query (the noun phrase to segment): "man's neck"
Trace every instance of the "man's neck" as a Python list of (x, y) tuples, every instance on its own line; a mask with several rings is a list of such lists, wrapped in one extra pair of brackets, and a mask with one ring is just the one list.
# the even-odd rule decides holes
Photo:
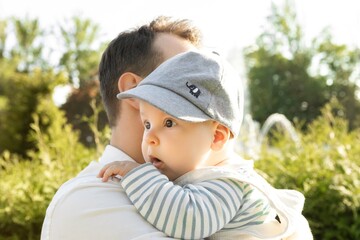
[(142, 135), (143, 129), (142, 131), (141, 121), (137, 111), (126, 111), (127, 115), (121, 117), (118, 121), (116, 126), (112, 127), (111, 132), (110, 144), (115, 147), (121, 150), (131, 157), (131, 158), (140, 163), (144, 162), (142, 155), (141, 148)]

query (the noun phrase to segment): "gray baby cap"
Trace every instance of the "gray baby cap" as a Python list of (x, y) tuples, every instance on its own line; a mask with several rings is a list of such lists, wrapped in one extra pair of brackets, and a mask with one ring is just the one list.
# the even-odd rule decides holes
[(190, 51), (176, 55), (163, 63), (144, 79), (140, 83), (137, 87), (121, 93), (117, 95), (117, 99), (136, 98), (145, 101), (172, 116), (179, 119), (192, 122), (201, 122), (209, 120), (214, 120), (224, 125), (230, 129), (234, 136), (238, 135), (243, 117), (244, 99), (243, 88), (241, 80), (236, 72), (227, 61), (217, 54), (198, 50), (200, 51)]

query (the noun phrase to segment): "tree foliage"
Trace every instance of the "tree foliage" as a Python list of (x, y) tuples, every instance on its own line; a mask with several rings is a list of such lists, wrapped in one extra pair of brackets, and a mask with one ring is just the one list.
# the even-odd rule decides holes
[(268, 17), (269, 27), (257, 38), (257, 44), (245, 49), (245, 61), (247, 68), (251, 106), (251, 112), (255, 120), (263, 123), (269, 115), (276, 112), (286, 115), (289, 119), (303, 122), (304, 126), (320, 115), (320, 109), (335, 96), (345, 106), (343, 114), (347, 117), (351, 129), (359, 127), (360, 111), (360, 104), (355, 92), (359, 91), (356, 83), (360, 78), (359, 72), (360, 64), (360, 49), (351, 49), (344, 45), (335, 44), (329, 32), (324, 31), (320, 36), (314, 39), (310, 45), (306, 43), (305, 37), (301, 27), (297, 22), (294, 5), (289, 1), (282, 7), (273, 6), (272, 15)]
[[(88, 119), (98, 115), (97, 124), (97, 128), (101, 130), (106, 126), (108, 122), (106, 113), (102, 104), (100, 95), (99, 90), (99, 80), (93, 81), (88, 81), (86, 85), (72, 91), (66, 102), (60, 108), (65, 111), (68, 122), (72, 124), (72, 125), (75, 130), (79, 130), (80, 134), (80, 141), (85, 145), (90, 147), (93, 146), (97, 146), (95, 133), (93, 128), (92, 130), (88, 123)], [(94, 110), (96, 109), (100, 111), (97, 114)], [(93, 103), (96, 107), (92, 106)]]
[(43, 31), (40, 27), (38, 19), (29, 19), (27, 18), (22, 20), (14, 18), (12, 19), (13, 27), (15, 31), (16, 44), (12, 48), (10, 52), (10, 57), (17, 60), (17, 70), (20, 72), (31, 72), (33, 68), (39, 68), (44, 69), (48, 66), (47, 61), (43, 58), (42, 54), (44, 49), (42, 40), (43, 38)]
[[(25, 156), (28, 150), (32, 149), (34, 145), (28, 136), (33, 119), (31, 117), (35, 111), (41, 99), (51, 100), (55, 87), (74, 82), (75, 74), (80, 80), (81, 85), (86, 90), (85, 86), (95, 81), (97, 73), (98, 61), (101, 49), (94, 50), (95, 46), (94, 42), (98, 33), (98, 27), (89, 20), (73, 17), (72, 24), (57, 26), (61, 33), (58, 39), (62, 40), (64, 48), (57, 52), (53, 49), (46, 49), (44, 43), (48, 37), (45, 30), (41, 29), (38, 19), (21, 19), (12, 18), (0, 21), (0, 114), (0, 153), (5, 150)], [(80, 105), (73, 101), (72, 105), (78, 109), (89, 109), (90, 98), (87, 102)], [(73, 124), (75, 129), (80, 129), (76, 124), (75, 116), (68, 113), (68, 118)], [(60, 54), (59, 62), (51, 61), (52, 57), (51, 53)], [(15, 38), (15, 43), (11, 46), (7, 45), (7, 40), (11, 37)], [(85, 113), (87, 117), (93, 113), (77, 112), (81, 119)], [(99, 95), (97, 91), (90, 96), (99, 100)], [(106, 118), (102, 117), (102, 127), (106, 122)], [(45, 52), (51, 54), (45, 56)], [(89, 131), (87, 127), (87, 136)]]
[[(73, 17), (60, 26), (60, 31), (62, 38), (62, 45), (66, 48), (60, 59), (59, 64), (69, 75), (70, 81), (74, 87), (65, 104), (60, 108), (65, 111), (68, 122), (72, 124), (73, 128), (80, 131), (80, 141), (87, 146), (96, 146), (94, 133), (83, 120), (93, 116), (93, 110), (90, 104), (93, 100), (97, 102), (98, 108), (101, 104), (97, 74), (99, 61), (103, 48), (95, 44), (99, 34), (99, 26), (95, 24), (89, 19), (82, 19), (78, 17)], [(99, 114), (98, 128), (103, 129), (108, 122), (103, 108)]]
[(3, 20), (0, 19), (0, 59), (3, 59), (4, 58), (4, 54), (6, 41), (6, 33), (7, 21)]
[(2, 113), (0, 119), (0, 130), (2, 133), (0, 136), (0, 145), (2, 149), (6, 149), (12, 152), (23, 155), (35, 146), (28, 137), (32, 120), (32, 114), (36, 112), (36, 109), (41, 100), (45, 99), (52, 103), (52, 95), (54, 87), (66, 81), (65, 77), (61, 74), (56, 74), (51, 71), (42, 71), (36, 68), (33, 72), (26, 74), (18, 72), (14, 72), (7, 78), (3, 78), (3, 83), (5, 82), (3, 90), (3, 98), (6, 99), (6, 104), (2, 109)]
[(71, 83), (77, 87), (85, 87), (87, 82), (94, 79), (97, 75), (97, 71), (101, 50), (99, 46), (95, 46), (95, 41), (98, 37), (99, 33), (99, 26), (95, 24), (89, 19), (82, 19), (78, 17), (73, 17), (62, 25), (60, 25), (60, 30), (62, 38), (62, 46), (64, 46), (65, 50), (60, 60), (59, 65), (64, 67), (69, 74)]

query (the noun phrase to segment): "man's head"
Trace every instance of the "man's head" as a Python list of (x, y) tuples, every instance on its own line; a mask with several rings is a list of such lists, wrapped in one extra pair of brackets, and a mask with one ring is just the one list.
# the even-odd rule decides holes
[(130, 72), (138, 76), (142, 79), (150, 73), (165, 60), (173, 56), (190, 48), (192, 45), (196, 47), (200, 46), (201, 38), (200, 31), (192, 25), (190, 21), (186, 20), (174, 20), (168, 17), (161, 16), (152, 21), (151, 23), (132, 30), (121, 33), (109, 44), (102, 57), (99, 67), (100, 88), (101, 94), (105, 107), (111, 128), (117, 125), (117, 120), (120, 115), (120, 102), (116, 98), (116, 94), (120, 92), (119, 87), (119, 79), (125, 73)]
[(177, 54), (200, 46), (201, 39), (200, 30), (193, 26), (189, 20), (174, 20), (168, 17), (159, 17), (149, 24), (127, 31), (121, 33), (111, 42), (103, 54), (99, 68), (100, 90), (111, 128), (111, 135), (110, 144), (126, 153), (136, 161), (140, 163), (144, 161), (141, 152), (141, 143), (143, 132), (143, 126), (140, 118), (137, 104), (130, 100), (120, 101), (116, 98), (116, 94), (134, 87), (146, 76), (165, 60)]

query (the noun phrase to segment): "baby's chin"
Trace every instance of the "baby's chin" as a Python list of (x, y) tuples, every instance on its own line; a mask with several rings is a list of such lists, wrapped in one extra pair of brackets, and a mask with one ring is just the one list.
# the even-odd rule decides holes
[(166, 172), (168, 171), (158, 170), (167, 177), (170, 181), (174, 181), (175, 180), (179, 177), (181, 176), (178, 174), (172, 173)]
[(173, 181), (180, 177), (183, 174), (177, 173), (179, 172), (174, 172), (168, 169), (168, 168), (164, 162), (157, 158), (152, 158), (146, 161), (149, 162), (154, 166), (154, 167), (158, 169), (160, 173), (164, 175), (171, 181)]
[(168, 173), (165, 171), (160, 170), (161, 173), (167, 177), (170, 181), (174, 181), (176, 179), (173, 175)]

